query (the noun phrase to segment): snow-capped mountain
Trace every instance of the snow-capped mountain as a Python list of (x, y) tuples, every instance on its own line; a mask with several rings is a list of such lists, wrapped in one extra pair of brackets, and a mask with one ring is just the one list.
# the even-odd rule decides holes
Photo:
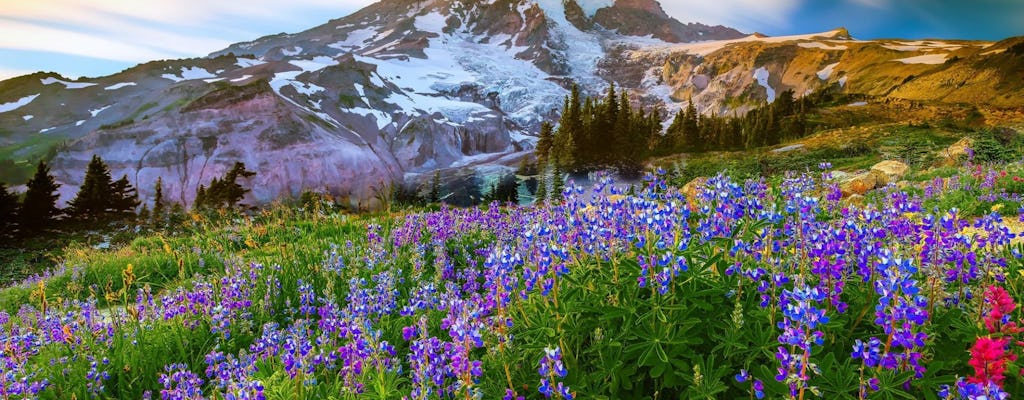
[[(778, 90), (794, 89), (799, 94), (834, 85), (870, 95), (955, 98), (967, 88), (990, 84), (967, 74), (963, 83), (944, 92), (913, 90), (913, 85), (931, 75), (952, 74), (959, 78), (981, 63), (1007, 59), (1000, 68), (1020, 68), (1013, 41), (994, 43), (954, 41), (856, 41), (844, 30), (812, 35), (775, 38), (743, 34), (731, 28), (681, 23), (667, 16), (655, 0), (383, 0), (353, 14), (300, 33), (274, 35), (238, 44), (200, 59), (154, 61), (105, 77), (72, 81), (51, 73), (38, 73), (0, 82), (0, 150), (18, 160), (56, 150), (52, 165), (67, 201), (76, 191), (92, 153), (102, 155), (116, 176), (128, 174), (146, 199), (159, 175), (172, 199), (189, 202), (197, 189), (241, 160), (258, 173), (250, 183), (257, 203), (299, 194), (303, 189), (326, 190), (355, 204), (367, 204), (381, 184), (419, 179), (435, 169), (493, 168), (512, 164), (532, 147), (532, 135), (541, 121), (555, 119), (573, 81), (589, 94), (599, 94), (613, 81), (647, 106), (662, 104), (671, 111), (691, 97), (703, 112), (738, 113), (771, 99)], [(1019, 95), (997, 101), (1020, 102)]]

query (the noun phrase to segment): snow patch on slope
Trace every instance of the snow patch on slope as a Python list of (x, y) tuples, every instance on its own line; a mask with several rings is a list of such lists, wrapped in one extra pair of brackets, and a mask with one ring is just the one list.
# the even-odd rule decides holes
[(64, 85), (67, 89), (80, 89), (90, 87), (96, 85), (95, 83), (81, 82), (70, 82), (51, 77), (49, 77), (40, 80), (42, 84), (46, 85), (50, 85), (56, 83), (60, 83)]
[(358, 107), (354, 108), (348, 109), (348, 111), (353, 113), (362, 115), (371, 116), (375, 119), (378, 129), (382, 130), (393, 122), (391, 116), (387, 113), (380, 110)]
[(13, 111), (19, 108), (32, 102), (40, 94), (36, 94), (23, 97), (13, 102), (8, 103), (0, 104), (0, 113), (5, 112)]
[(25, 115), (22, 117), (24, 121), (28, 121), (34, 118), (34, 116), (32, 115)]
[(441, 34), (447, 25), (445, 17), (437, 12), (432, 12), (426, 15), (418, 16), (413, 23), (417, 30), (425, 32), (429, 32)]
[(327, 56), (317, 56), (310, 60), (292, 60), (288, 63), (300, 68), (305, 72), (313, 72), (318, 71), (324, 68), (338, 64), (339, 63), (332, 58)]
[(840, 64), (838, 62), (826, 66), (821, 70), (817, 72), (818, 78), (822, 80), (828, 80), (833, 73), (835, 68)]
[[(828, 32), (800, 35), (768, 37), (764, 37), (756, 35), (750, 35), (742, 38), (734, 39), (678, 44), (672, 44), (651, 50), (674, 51), (683, 51), (687, 53), (704, 57), (724, 48), (729, 45), (737, 43), (752, 42), (777, 43), (783, 43), (793, 41), (815, 41), (807, 45), (803, 43), (797, 43), (806, 47), (820, 47), (816, 44), (818, 39), (835, 37), (839, 33), (838, 29)], [(821, 46), (826, 46), (822, 42)]]
[(186, 68), (182, 67), (180, 74), (164, 74), (160, 77), (176, 82), (180, 82), (188, 80), (215, 78), (216, 76), (205, 69), (198, 67), (192, 67)]
[(124, 87), (131, 86), (136, 86), (136, 82), (121, 82), (123, 83), (119, 83), (109, 86), (105, 87), (104, 90), (115, 90), (120, 89)]
[(927, 54), (923, 55), (893, 60), (894, 61), (898, 61), (904, 64), (940, 64), (944, 63), (947, 59), (948, 54)]
[(846, 50), (848, 46), (842, 45), (830, 45), (825, 43), (819, 42), (802, 42), (797, 44), (799, 47), (806, 48), (817, 48), (825, 50)]
[(236, 58), (236, 64), (240, 68), (246, 68), (261, 65), (267, 63), (264, 61), (251, 58)]
[(562, 52), (562, 56), (568, 62), (572, 77), (584, 86), (593, 88), (606, 86), (605, 82), (594, 74), (598, 61), (603, 58), (605, 54), (598, 36), (581, 31), (566, 19), (565, 6), (562, 0), (535, 0), (537, 4), (543, 9), (546, 17), (557, 25), (558, 29), (551, 32), (553, 37), (566, 44), (572, 44), (572, 51)]
[(362, 48), (366, 42), (370, 41), (378, 35), (377, 31), (371, 28), (362, 28), (349, 32), (344, 40), (329, 44), (328, 47), (344, 51), (354, 51)]
[(108, 105), (102, 107), (98, 109), (90, 109), (89, 111), (92, 116), (92, 117), (96, 117), (98, 114), (107, 109), (111, 107), (113, 105)]
[(586, 1), (577, 2), (586, 14), (588, 18), (592, 18), (596, 13), (600, 9), (609, 7), (614, 6), (615, 0), (592, 0)]
[(767, 95), (767, 99), (768, 103), (774, 102), (776, 93), (774, 89), (769, 85), (768, 80), (770, 74), (768, 70), (764, 67), (760, 67), (754, 71), (753, 77), (757, 80), (758, 84), (766, 89)]

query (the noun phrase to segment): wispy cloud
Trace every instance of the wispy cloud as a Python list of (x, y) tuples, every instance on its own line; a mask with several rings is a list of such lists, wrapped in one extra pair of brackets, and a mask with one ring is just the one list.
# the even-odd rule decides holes
[(790, 23), (789, 18), (805, 0), (662, 0), (661, 3), (666, 12), (682, 22), (699, 22), (712, 25), (719, 24), (735, 28), (747, 32), (751, 32), (769, 27), (781, 29), (789, 27)]
[(846, 0), (854, 4), (875, 8), (882, 9), (888, 8), (890, 6), (891, 0)]
[[(57, 53), (128, 62), (142, 62), (154, 59), (201, 56), (220, 49), (235, 41), (248, 40), (265, 34), (309, 28), (330, 18), (342, 16), (372, 2), (368, 0), (294, 0), (287, 2), (271, 0), (252, 0), (244, 2), (233, 2), (202, 0), (148, 1), (126, 0), (38, 0), (34, 1), (0, 0), (0, 48)], [(310, 13), (321, 17), (320, 21), (310, 22)]]
[(30, 74), (36, 71), (25, 70), (21, 69), (13, 69), (0, 67), (0, 80), (3, 80), (23, 75)]

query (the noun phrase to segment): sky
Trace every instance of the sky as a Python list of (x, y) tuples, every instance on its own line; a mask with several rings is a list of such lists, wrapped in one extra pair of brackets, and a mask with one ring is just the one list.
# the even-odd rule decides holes
[[(70, 78), (103, 76), (150, 60), (199, 57), (224, 48), (230, 44), (282, 32), (298, 32), (349, 14), (375, 1), (372, 0), (82, 0), (0, 0), (0, 79), (41, 71), (53, 71)], [(1024, 0), (660, 0), (666, 11), (681, 21), (730, 26), (747, 33), (758, 32), (772, 36), (824, 32), (840, 26), (846, 27), (858, 39), (891, 38), (947, 38), (995, 40), (1024, 34)]]

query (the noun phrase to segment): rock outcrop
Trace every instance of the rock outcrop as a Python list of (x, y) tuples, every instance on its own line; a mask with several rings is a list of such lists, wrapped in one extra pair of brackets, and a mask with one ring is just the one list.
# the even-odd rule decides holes
[(873, 165), (869, 171), (875, 176), (877, 187), (885, 186), (891, 183), (895, 183), (899, 181), (907, 174), (910, 169), (908, 165), (902, 162), (894, 160), (886, 160)]

